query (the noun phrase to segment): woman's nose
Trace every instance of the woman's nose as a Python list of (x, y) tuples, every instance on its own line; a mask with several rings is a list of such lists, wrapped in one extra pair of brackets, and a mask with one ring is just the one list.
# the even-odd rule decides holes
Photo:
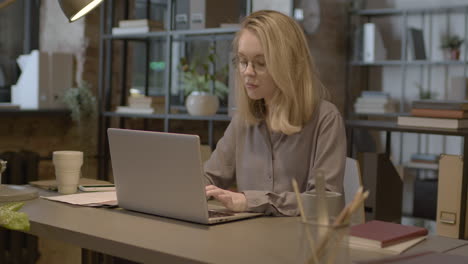
[(254, 68), (253, 63), (249, 62), (245, 70), (244, 74), (249, 75), (255, 75), (256, 73)]

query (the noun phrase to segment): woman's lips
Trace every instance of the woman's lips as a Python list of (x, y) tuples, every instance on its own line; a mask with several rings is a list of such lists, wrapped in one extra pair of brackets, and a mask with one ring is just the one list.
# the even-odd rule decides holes
[(245, 83), (247, 84), (245, 85), (247, 89), (255, 89), (259, 86), (254, 84), (249, 83)]

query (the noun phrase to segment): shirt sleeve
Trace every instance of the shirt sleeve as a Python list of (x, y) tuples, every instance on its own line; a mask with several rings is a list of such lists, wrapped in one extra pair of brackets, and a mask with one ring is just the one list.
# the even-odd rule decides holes
[[(326, 188), (330, 191), (343, 193), (343, 178), (346, 155), (346, 137), (344, 125), (341, 115), (337, 112), (331, 112), (319, 121), (319, 132), (316, 141), (317, 146), (314, 160), (310, 160), (310, 167), (307, 181), (307, 185), (304, 191), (309, 191), (315, 188), (315, 181), (314, 177), (319, 169), (325, 172)], [(268, 215), (272, 215), (279, 216), (283, 215), (288, 216), (297, 216), (299, 213), (295, 192), (289, 192), (275, 193), (267, 191), (253, 191), (249, 190), (244, 192), (247, 199), (247, 211), (262, 212)]]
[(346, 136), (344, 124), (342, 117), (338, 112), (331, 112), (324, 117), (319, 124), (319, 135), (316, 143), (317, 145), (315, 156), (315, 159), (310, 161), (310, 166), (306, 191), (309, 191), (315, 188), (315, 176), (319, 170), (325, 173), (325, 179), (326, 189), (334, 192), (343, 193), (343, 182), (346, 159)]
[(260, 191), (250, 190), (242, 192), (245, 194), (247, 201), (247, 211), (254, 212), (260, 212), (266, 215), (279, 216), (295, 216), (299, 215), (299, 211), (297, 207), (297, 202), (296, 197), (294, 192), (283, 192), (279, 194), (267, 191)]
[(231, 122), (227, 128), (222, 138), (218, 142), (216, 148), (208, 160), (204, 163), (204, 172), (207, 185), (212, 184), (216, 186), (221, 188), (226, 189), (231, 186), (235, 181), (235, 167), (236, 163), (235, 158), (235, 138), (236, 122), (234, 117)]

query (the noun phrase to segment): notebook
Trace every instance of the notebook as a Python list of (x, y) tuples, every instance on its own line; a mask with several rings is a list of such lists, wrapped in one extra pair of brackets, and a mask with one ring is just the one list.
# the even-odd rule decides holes
[(208, 205), (205, 194), (205, 181), (200, 154), (200, 141), (198, 136), (191, 135), (109, 128), (108, 135), (112, 167), (118, 202), (119, 206), (125, 209), (203, 224), (211, 224), (259, 216), (259, 213), (234, 213), (221, 206)]
[(426, 236), (428, 233), (427, 229), (413, 226), (409, 226), (388, 222), (374, 220), (369, 222), (351, 227), (350, 232), (350, 242), (352, 243), (377, 247), (382, 248), (402, 243), (411, 240)]
[(468, 257), (464, 256), (447, 254), (434, 252), (419, 252), (414, 254), (408, 255), (403, 255), (395, 257), (379, 258), (379, 259), (360, 261), (354, 263), (358, 264), (418, 264), (464, 264), (468, 263)]

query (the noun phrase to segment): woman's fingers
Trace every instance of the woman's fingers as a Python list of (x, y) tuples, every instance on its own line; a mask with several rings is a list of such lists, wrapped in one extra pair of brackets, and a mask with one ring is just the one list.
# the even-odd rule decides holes
[(206, 192), (206, 196), (209, 197), (211, 196), (222, 203), (225, 207), (233, 211), (244, 211), (246, 206), (246, 200), (244, 195), (240, 193), (237, 193), (225, 190), (220, 188), (213, 185), (209, 185), (205, 187)]
[(231, 210), (233, 209), (233, 203), (231, 195), (227, 194), (222, 194), (216, 197), (216, 199), (220, 201), (225, 207)]
[(207, 191), (209, 190), (220, 189), (214, 185), (208, 185), (206, 186), (205, 187), (206, 192)]
[(206, 196), (213, 196), (215, 197), (220, 195), (226, 193), (226, 191), (220, 188), (217, 187), (212, 189), (206, 190)]

